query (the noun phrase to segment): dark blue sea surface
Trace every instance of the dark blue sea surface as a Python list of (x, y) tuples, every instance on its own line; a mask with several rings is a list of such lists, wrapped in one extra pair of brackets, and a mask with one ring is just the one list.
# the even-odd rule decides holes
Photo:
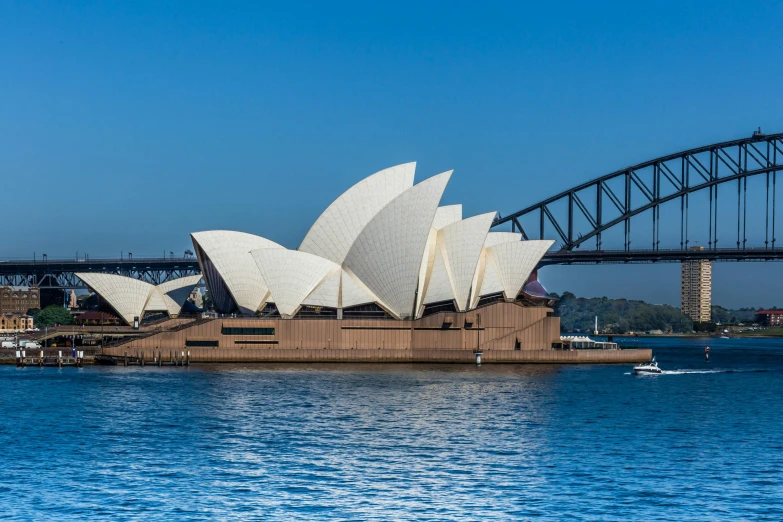
[[(630, 376), (630, 365), (557, 366), (551, 365), (259, 365), (221, 365), (180, 368), (97, 367), (54, 369), (0, 367), (0, 518), (19, 520), (211, 520), (218, 519), (469, 520), (536, 519), (569, 520), (783, 520), (783, 341), (774, 339), (742, 340), (646, 339), (633, 342), (653, 347), (665, 375), (641, 377)], [(704, 361), (704, 345), (711, 345), (711, 362)]]

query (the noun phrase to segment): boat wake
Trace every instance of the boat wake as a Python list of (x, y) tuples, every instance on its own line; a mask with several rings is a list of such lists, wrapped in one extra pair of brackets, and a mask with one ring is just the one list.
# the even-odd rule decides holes
[[(732, 373), (763, 373), (775, 370), (765, 369), (681, 369), (677, 370), (665, 370), (656, 375), (675, 375), (698, 374), (709, 374)], [(634, 372), (626, 372), (625, 375), (632, 375)]]
[(663, 371), (662, 374), (667, 375), (692, 374), (705, 374), (728, 373), (758, 373), (771, 371), (768, 369), (682, 369), (680, 370), (673, 370)]

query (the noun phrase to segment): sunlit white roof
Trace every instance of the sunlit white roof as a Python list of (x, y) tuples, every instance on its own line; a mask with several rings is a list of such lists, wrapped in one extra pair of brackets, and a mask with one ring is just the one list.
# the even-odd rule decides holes
[(332, 270), (310, 293), (302, 302), (303, 305), (308, 305), (335, 308), (339, 308), (341, 277), (342, 270), (335, 264)]
[(498, 244), (522, 240), (522, 234), (513, 232), (489, 232), (486, 237), (484, 247), (487, 248), (494, 246)]
[[(430, 281), (432, 272), (435, 268), (435, 262), (437, 238), (438, 231), (445, 226), (462, 219), (462, 204), (456, 204), (454, 205), (440, 206), (436, 211), (425, 247), (419, 272), (418, 283), (416, 309), (418, 311), (417, 316), (423, 311), (422, 304), (427, 291), (428, 284)], [(446, 268), (440, 260), (437, 267), (439, 279), (443, 274), (439, 273)], [(432, 293), (440, 293), (440, 283), (435, 283), (439, 290)]]
[(410, 317), (413, 311), (418, 275), (425, 247), (438, 205), (452, 172), (448, 171), (425, 180), (402, 193), (376, 214), (359, 235), (345, 258), (345, 265), (377, 296), (388, 306), (391, 313), (399, 318)]
[(384, 308), (389, 309), (355, 274), (353, 274), (349, 268), (344, 268), (341, 277), (341, 289), (340, 306), (346, 308), (371, 303), (375, 303)]
[(454, 299), (458, 310), (465, 311), (469, 305), (468, 299), (487, 234), (496, 213), (492, 212), (457, 221), (443, 227), (438, 231), (434, 259), (426, 281), (424, 292), (424, 305)]
[(508, 299), (515, 299), (532, 272), (536, 267), (541, 258), (555, 242), (551, 240), (529, 240), (502, 243), (494, 246), (489, 249), (503, 288), (504, 296)]
[[(266, 304), (274, 302), (283, 317), (293, 317), (303, 305), (341, 309), (374, 303), (399, 319), (423, 313), (425, 304), (451, 301), (462, 311), (475, 307), (481, 295), (502, 292), (508, 299), (515, 296), (551, 242), (521, 241), (521, 234), (510, 232), (488, 232), (496, 213), (487, 213), (462, 220), (462, 205), (438, 206), (452, 171), (439, 174), (413, 186), (415, 162), (383, 170), (359, 182), (345, 192), (324, 211), (308, 232), (297, 251), (290, 251), (265, 238), (235, 231), (207, 231), (192, 234), (194, 247), (215, 307), (219, 312), (252, 315)], [(182, 298), (176, 299), (168, 294), (175, 292), (187, 299), (190, 289), (157, 290), (148, 297), (147, 307), (173, 309), (166, 295), (181, 306)]]
[(193, 289), (203, 277), (200, 275), (193, 275), (171, 280), (160, 284), (155, 287), (156, 291), (162, 298), (169, 316), (176, 317), (180, 312), (185, 303), (189, 297)]
[(476, 306), (479, 300), (480, 296), (498, 293), (503, 291), (503, 285), (499, 274), (491, 255), (489, 253), (489, 248), (496, 245), (509, 242), (519, 242), (523, 236), (519, 233), (509, 232), (489, 232), (486, 237), (477, 268), (473, 278), (470, 307), (472, 308)]
[[(168, 308), (161, 292), (155, 287), (153, 287), (150, 292), (146, 303), (144, 307), (144, 311), (168, 312)], [(180, 311), (178, 310), (174, 313), (176, 314)]]
[(280, 245), (263, 237), (242, 232), (219, 230), (192, 233), (192, 238), (207, 285), (219, 310), (225, 312), (231, 311), (229, 297), (243, 315), (252, 315), (265, 304), (268, 292), (268, 288), (250, 252), (254, 250), (273, 248), (284, 248)]
[(462, 220), (462, 204), (452, 204), (454, 205), (439, 206), (436, 211), (431, 228), (437, 231), (448, 225)]
[(165, 312), (174, 318), (179, 314), (192, 289), (201, 279), (201, 275), (189, 276), (168, 281), (157, 286), (148, 283), (134, 278), (115, 274), (97, 273), (76, 273), (75, 275), (95, 292), (129, 324), (133, 324), (135, 316), (142, 319), (145, 312)]
[(256, 250), (251, 252), (271, 293), (272, 299), (282, 317), (293, 317), (305, 299), (331, 272), (339, 272), (340, 267), (331, 261), (310, 253), (293, 250), (275, 248)]
[(135, 317), (142, 318), (146, 303), (154, 286), (138, 279), (114, 274), (98, 273), (76, 273), (75, 275), (109, 304), (126, 323), (133, 324)]
[(457, 308), (462, 311), (466, 310), (469, 305), (468, 301), (473, 281), (487, 234), (496, 214), (495, 211), (455, 222), (441, 229), (438, 233), (438, 243), (445, 258), (451, 284), (457, 304)]
[(354, 185), (333, 202), (321, 215), (313, 225), (300, 245), (299, 250), (317, 255), (330, 260), (338, 264), (342, 264), (351, 247), (367, 224), (391, 201), (413, 185), (416, 163), (406, 163), (377, 172)]

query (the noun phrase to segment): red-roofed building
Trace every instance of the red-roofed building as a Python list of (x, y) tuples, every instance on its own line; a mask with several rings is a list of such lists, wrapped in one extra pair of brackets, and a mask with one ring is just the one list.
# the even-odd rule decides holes
[(75, 316), (75, 321), (77, 325), (83, 326), (98, 325), (103, 324), (104, 326), (115, 325), (119, 325), (120, 321), (118, 317), (104, 312), (92, 311), (88, 311)]
[(760, 310), (756, 312), (756, 322), (768, 326), (776, 326), (783, 325), (783, 310)]

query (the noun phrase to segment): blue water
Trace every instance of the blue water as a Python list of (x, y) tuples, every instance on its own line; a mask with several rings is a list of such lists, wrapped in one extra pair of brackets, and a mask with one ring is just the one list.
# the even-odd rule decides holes
[(674, 371), (660, 376), (633, 377), (628, 366), (548, 366), (320, 365), (196, 366), (189, 368), (0, 368), (0, 517), (20, 520), (119, 519), (127, 520), (310, 519), (443, 520), (553, 519), (783, 520), (783, 342), (779, 340), (711, 340), (711, 363), (704, 362), (704, 340), (654, 339), (638, 343), (653, 346), (662, 368)]

